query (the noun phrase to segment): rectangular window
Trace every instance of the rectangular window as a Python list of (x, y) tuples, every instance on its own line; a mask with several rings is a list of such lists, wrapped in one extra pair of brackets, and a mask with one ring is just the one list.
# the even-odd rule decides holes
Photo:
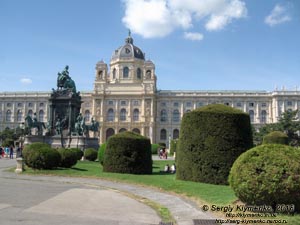
[(167, 105), (166, 102), (161, 102), (161, 106), (164, 107), (168, 106)]
[(22, 107), (22, 103), (18, 103), (17, 105), (18, 107)]
[(11, 107), (11, 103), (7, 103), (7, 107)]
[(249, 107), (254, 107), (254, 103), (252, 102), (250, 102), (249, 105)]
[(28, 103), (28, 107), (33, 107), (33, 103)]
[(287, 106), (293, 106), (293, 105), (292, 101), (288, 101), (287, 104)]
[(133, 103), (134, 106), (139, 106), (140, 105), (138, 100), (134, 100)]
[(122, 100), (120, 103), (121, 106), (126, 106), (126, 101)]
[(267, 107), (267, 102), (266, 104), (265, 102), (260, 105), (263, 107)]
[(198, 107), (202, 107), (204, 105), (203, 102), (198, 102), (197, 106), (198, 104)]
[(40, 105), (40, 107), (44, 107), (44, 103), (41, 102)]
[(180, 106), (179, 105), (179, 103), (178, 102), (174, 102), (173, 106), (176, 107)]
[(231, 104), (228, 102), (226, 102), (223, 104), (229, 106)]
[(107, 104), (108, 102), (108, 105), (114, 105), (114, 102), (112, 100), (108, 100)]
[(192, 107), (192, 102), (186, 102), (186, 107)]
[(238, 107), (242, 107), (242, 103), (241, 102), (237, 102), (236, 105)]

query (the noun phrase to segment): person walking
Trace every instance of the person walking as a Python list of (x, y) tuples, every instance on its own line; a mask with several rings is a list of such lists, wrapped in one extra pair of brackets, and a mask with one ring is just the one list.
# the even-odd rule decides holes
[(13, 159), (13, 151), (14, 153), (13, 149), (14, 151), (13, 146), (10, 146), (10, 152), (9, 150), (10, 158), (11, 159)]

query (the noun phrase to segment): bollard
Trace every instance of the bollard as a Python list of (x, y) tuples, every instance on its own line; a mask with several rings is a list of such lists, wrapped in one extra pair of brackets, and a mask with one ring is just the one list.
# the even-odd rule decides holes
[(24, 162), (23, 158), (22, 158), (18, 157), (20, 158), (16, 158), (17, 166), (15, 172), (18, 173), (22, 173), (24, 170)]

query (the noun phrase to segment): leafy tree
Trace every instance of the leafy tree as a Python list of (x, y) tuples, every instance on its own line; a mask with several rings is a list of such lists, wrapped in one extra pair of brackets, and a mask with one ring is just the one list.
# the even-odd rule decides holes
[(14, 130), (15, 129), (11, 129), (7, 127), (2, 131), (0, 133), (0, 139), (2, 143), (3, 146), (8, 146), (13, 145), (15, 140), (17, 140), (20, 136), (21, 135), (18, 131), (18, 129)]
[(273, 131), (280, 131), (285, 133), (288, 137), (288, 141), (289, 145), (294, 146), (299, 146), (300, 144), (300, 138), (299, 134), (300, 130), (300, 122), (298, 119), (298, 110), (292, 111), (290, 110), (283, 112), (277, 123), (270, 124), (266, 124), (266, 125), (262, 127), (257, 131), (254, 128), (253, 131), (254, 143), (257, 145), (261, 144), (263, 140), (263, 137)]

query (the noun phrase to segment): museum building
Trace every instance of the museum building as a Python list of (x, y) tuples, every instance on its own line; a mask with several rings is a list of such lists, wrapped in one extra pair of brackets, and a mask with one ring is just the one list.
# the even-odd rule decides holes
[[(139, 133), (150, 138), (153, 143), (164, 142), (168, 144), (169, 140), (179, 138), (180, 125), (183, 114), (197, 108), (210, 104), (218, 103), (227, 105), (242, 110), (250, 115), (251, 122), (254, 126), (258, 127), (264, 124), (277, 122), (283, 111), (300, 109), (300, 91), (276, 90), (272, 92), (262, 91), (220, 91), (158, 90), (156, 85), (157, 79), (154, 62), (145, 59), (145, 55), (141, 49), (134, 45), (133, 38), (129, 35), (125, 40), (124, 44), (113, 52), (109, 65), (100, 60), (95, 66), (95, 79), (93, 91), (87, 92), (81, 92), (82, 102), (81, 110), (87, 124), (91, 122), (91, 117), (100, 122), (99, 143), (105, 142), (112, 135), (127, 130)], [(27, 115), (32, 115), (36, 112), (38, 121), (47, 122), (49, 117), (49, 105), (48, 100), (52, 92), (40, 92), (0, 92), (0, 131), (8, 127), (14, 129), (22, 123)]]

